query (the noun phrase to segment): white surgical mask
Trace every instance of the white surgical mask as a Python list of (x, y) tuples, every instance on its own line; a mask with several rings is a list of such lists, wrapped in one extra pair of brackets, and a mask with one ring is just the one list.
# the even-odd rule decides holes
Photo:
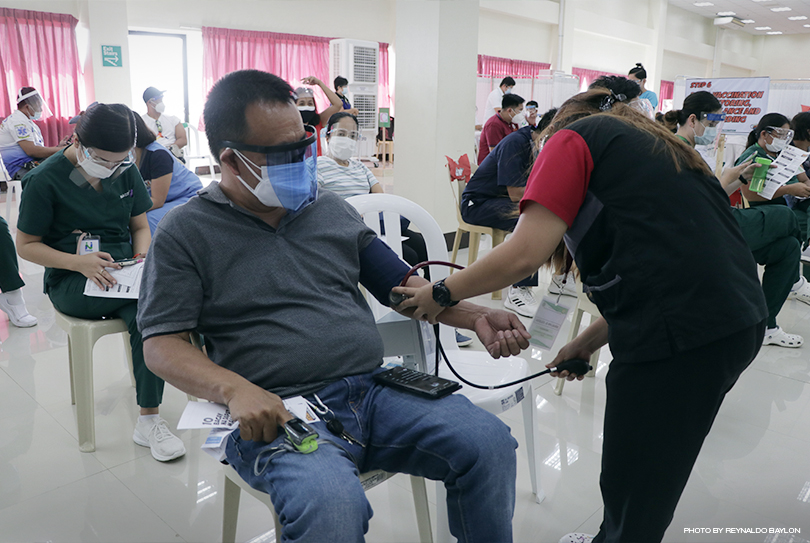
[(77, 153), (77, 164), (89, 175), (94, 178), (103, 179), (109, 178), (114, 172), (116, 168), (109, 168), (95, 162), (89, 155), (85, 149), (85, 153)]
[(512, 117), (512, 123), (516, 124), (521, 128), (529, 124), (528, 123), (527, 119), (526, 121), (525, 112), (521, 111)]
[(251, 173), (259, 182), (255, 188), (250, 187), (241, 176), (236, 176), (247, 190), (256, 197), (259, 202), (268, 207), (282, 207), (291, 212), (299, 211), (313, 202), (317, 197), (316, 165), (315, 156), (311, 156), (300, 162), (281, 164), (270, 166), (260, 166), (261, 175), (256, 174), (250, 166), (260, 167), (244, 157), (240, 151), (234, 149), (235, 155), (247, 166)]
[(42, 115), (42, 111), (38, 111), (34, 113), (33, 117), (30, 118), (33, 120), (37, 120), (41, 119)]
[(766, 149), (771, 152), (778, 153), (785, 149), (787, 147), (788, 143), (786, 139), (778, 138), (773, 138), (772, 143), (766, 143)]
[(357, 141), (351, 138), (342, 136), (332, 136), (328, 143), (328, 148), (331, 155), (338, 160), (347, 160), (356, 153)]
[(165, 105), (163, 102), (159, 102), (161, 103), (158, 103), (154, 106), (155, 110), (159, 113), (163, 113), (165, 110)]
[(703, 135), (699, 136), (695, 133), (695, 145), (709, 145), (713, 143), (716, 137), (717, 133), (717, 127), (716, 126), (712, 127), (705, 127)]

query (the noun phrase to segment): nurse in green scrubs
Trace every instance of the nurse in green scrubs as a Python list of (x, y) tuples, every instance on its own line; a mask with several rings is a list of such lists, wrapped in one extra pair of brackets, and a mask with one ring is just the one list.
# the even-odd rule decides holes
[[(65, 314), (83, 319), (120, 318), (126, 322), (130, 333), (137, 399), (141, 411), (132, 437), (137, 444), (151, 448), (152, 456), (163, 462), (185, 454), (183, 442), (171, 433), (158, 412), (165, 382), (148, 370), (144, 362), (142, 340), (136, 324), (137, 300), (90, 297), (83, 294), (88, 278), (101, 288), (117, 283), (110, 272), (121, 267), (114, 261), (147, 253), (152, 238), (145, 212), (153, 205), (137, 168), (132, 167), (136, 130), (135, 115), (127, 106), (120, 104), (97, 104), (79, 117), (73, 145), (49, 158), (24, 178), (17, 235), (18, 252), (21, 257), (46, 267), (44, 278), (44, 288), (56, 309)], [(100, 240), (98, 251), (82, 255), (78, 254), (79, 239), (88, 236), (98, 236)]]
[[(796, 216), (785, 206), (761, 206), (745, 209), (732, 208), (732, 212), (742, 231), (745, 240), (758, 264), (766, 266), (762, 279), (762, 286), (769, 312), (763, 344), (794, 348), (800, 347), (804, 342), (800, 335), (787, 333), (777, 325), (776, 318), (786, 299), (791, 298), (810, 304), (810, 286), (803, 277), (799, 277), (799, 264), (801, 236)], [(722, 115), (722, 105), (710, 92), (700, 91), (686, 97), (681, 109), (668, 112), (665, 116), (665, 120), (678, 123), (677, 137), (693, 148), (696, 144), (710, 144), (714, 141)], [(749, 163), (752, 152), (747, 150), (734, 168), (727, 168), (720, 180), (727, 193), (732, 193), (742, 186), (738, 178), (745, 164)]]

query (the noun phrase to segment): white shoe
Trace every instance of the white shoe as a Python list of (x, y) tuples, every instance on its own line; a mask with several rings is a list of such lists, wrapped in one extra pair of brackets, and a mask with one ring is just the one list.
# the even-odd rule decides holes
[(561, 538), (558, 543), (591, 543), (595, 536), (587, 534), (581, 533), (569, 533)]
[(509, 288), (507, 297), (504, 301), (504, 307), (526, 317), (534, 317), (538, 307), (538, 303), (534, 296), (531, 287), (515, 287), (513, 286)]
[(800, 277), (801, 283), (799, 287), (795, 287), (791, 290), (789, 294), (788, 299), (794, 299), (805, 303), (810, 305), (810, 282), (808, 282), (806, 278)]
[(9, 302), (4, 294), (0, 294), (0, 307), (8, 316), (11, 323), (18, 327), (25, 328), (37, 325), (38, 321), (34, 316), (30, 315), (25, 305), (24, 301), (19, 304), (12, 304)]
[(157, 417), (145, 422), (137, 422), (133, 435), (133, 439), (136, 444), (146, 447), (150, 447), (152, 456), (157, 460), (164, 462), (183, 456), (186, 452), (183, 442), (170, 431), (167, 426), (165, 420), (159, 417)]
[(573, 273), (569, 273), (564, 285), (563, 282), (564, 275), (553, 275), (549, 288), (549, 292), (553, 294), (560, 294), (568, 296), (577, 297), (578, 293), (575, 280)]
[(799, 348), (803, 343), (803, 339), (800, 335), (787, 333), (779, 327), (778, 327), (770, 333), (766, 332), (763, 341), (763, 346), (770, 345), (774, 345), (791, 348)]

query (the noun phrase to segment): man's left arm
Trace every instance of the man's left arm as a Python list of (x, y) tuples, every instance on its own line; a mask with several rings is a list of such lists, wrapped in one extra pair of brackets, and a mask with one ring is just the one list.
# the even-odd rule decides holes
[[(442, 311), (438, 317), (438, 321), (447, 325), (472, 330), (476, 333), (490, 355), (496, 358), (503, 356), (515, 355), (529, 346), (528, 339), (531, 336), (515, 314), (501, 310), (491, 309), (464, 301)], [(360, 254), (361, 273), (360, 281), (382, 305), (391, 306), (388, 297), (392, 288), (399, 285), (409, 270), (409, 265), (405, 263), (385, 244), (379, 238), (375, 238)], [(409, 287), (418, 287), (429, 283), (426, 279), (413, 274), (405, 285)], [(412, 317), (413, 309), (398, 310), (395, 306), (395, 310), (408, 317)]]
[(181, 148), (181, 149), (187, 145), (188, 141), (187, 134), (184, 126), (182, 122), (179, 122), (175, 127), (175, 140), (174, 144)]

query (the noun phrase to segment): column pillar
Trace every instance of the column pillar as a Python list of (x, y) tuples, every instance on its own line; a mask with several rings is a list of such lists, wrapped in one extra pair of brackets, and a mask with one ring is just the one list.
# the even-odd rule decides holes
[(396, 127), (394, 192), (419, 204), (434, 217), (444, 232), (454, 232), (457, 226), (454, 199), (447, 172), (445, 155), (455, 159), (466, 152), (474, 162), (474, 138), (479, 2), (467, 0), (396, 0)]
[[(131, 82), (128, 43), (128, 17), (126, 0), (87, 0), (88, 23), (90, 30), (90, 47), (93, 69), (93, 83), (95, 100), (105, 103), (123, 103), (131, 107)], [(120, 66), (113, 66), (111, 60), (104, 60), (102, 53), (102, 46), (120, 47)]]

